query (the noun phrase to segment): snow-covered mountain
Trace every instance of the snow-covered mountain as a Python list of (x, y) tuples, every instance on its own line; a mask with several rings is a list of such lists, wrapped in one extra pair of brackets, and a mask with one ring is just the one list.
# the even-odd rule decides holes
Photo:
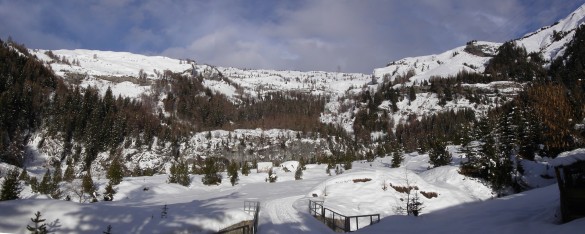
[[(432, 232), (467, 233), (471, 232), (488, 233), (498, 232), (509, 233), (581, 233), (585, 220), (581, 219), (558, 227), (558, 193), (551, 167), (550, 159), (537, 156), (534, 161), (519, 160), (524, 172), (521, 178), (526, 186), (538, 189), (503, 198), (496, 198), (491, 188), (483, 181), (460, 174), (460, 164), (466, 157), (460, 145), (445, 146), (452, 158), (448, 165), (432, 168), (429, 154), (414, 152), (400, 153), (404, 160), (397, 168), (390, 168), (394, 160), (382, 152), (369, 160), (350, 161), (351, 169), (329, 169), (327, 164), (308, 164), (301, 180), (296, 180), (293, 172), (300, 163), (288, 160), (273, 170), (279, 179), (274, 183), (267, 183), (267, 173), (255, 170), (248, 176), (240, 175), (239, 183), (231, 186), (226, 172), (219, 172), (224, 178), (220, 185), (207, 186), (202, 183), (202, 175), (189, 175), (190, 183), (186, 186), (166, 183), (174, 146), (190, 164), (202, 157), (218, 156), (249, 161), (280, 161), (322, 153), (330, 157), (332, 149), (345, 150), (340, 138), (287, 129), (257, 129), (210, 130), (190, 133), (186, 138), (174, 143), (155, 140), (152, 144), (136, 146), (133, 139), (126, 141), (127, 145), (119, 150), (126, 168), (155, 169), (158, 174), (153, 176), (126, 177), (115, 189), (114, 201), (85, 204), (92, 197), (80, 190), (81, 178), (59, 184), (64, 196), (71, 195), (72, 201), (54, 200), (32, 191), (31, 186), (26, 185), (20, 200), (0, 202), (0, 232), (25, 232), (26, 223), (35, 211), (42, 211), (52, 232), (101, 232), (110, 224), (115, 232), (146, 233), (210, 233), (252, 217), (242, 210), (243, 201), (261, 201), (260, 233), (334, 233), (308, 213), (308, 199), (322, 201), (325, 206), (346, 215), (380, 214), (383, 219), (380, 223), (359, 231), (363, 233), (409, 233)], [(452, 110), (468, 109), (480, 114), (508, 101), (524, 88), (524, 83), (509, 81), (469, 84), (461, 84), (461, 88), (480, 92), (481, 98), (460, 95), (442, 104), (437, 93), (430, 92), (422, 85), (431, 78), (453, 76), (461, 72), (483, 73), (490, 58), (497, 54), (500, 43), (471, 41), (464, 45), (439, 54), (400, 59), (366, 74), (311, 71), (307, 72), (243, 69), (199, 64), (195, 61), (120, 52), (85, 50), (29, 50), (49, 66), (71, 86), (94, 87), (105, 93), (108, 87), (117, 95), (140, 99), (157, 92), (152, 84), (169, 72), (202, 77), (203, 86), (226, 97), (236, 106), (246, 98), (261, 102), (270, 92), (291, 91), (327, 98), (320, 122), (339, 125), (351, 135), (356, 114), (368, 106), (358, 98), (368, 92), (374, 93), (390, 81), (401, 96), (395, 104), (386, 99), (372, 109), (379, 112), (387, 112), (395, 125), (418, 118)], [(585, 23), (585, 4), (566, 18), (514, 41), (530, 52), (540, 52), (548, 62), (563, 54), (577, 27)], [(32, 134), (26, 149), (28, 174), (38, 178), (49, 169), (54, 169), (53, 161), (63, 155), (63, 141), (57, 138), (45, 137), (42, 132)], [(411, 184), (417, 187), (425, 206), (422, 217), (401, 216), (398, 209), (404, 201), (404, 193), (398, 190)], [(100, 194), (109, 182), (103, 177), (111, 156), (108, 152), (99, 152), (90, 168)], [(581, 149), (565, 154), (582, 160), (585, 151)], [(4, 173), (15, 166), (0, 162), (0, 171)], [(408, 87), (418, 88), (414, 98), (408, 97)], [(377, 143), (355, 146), (373, 150)], [(82, 174), (82, 165), (72, 165), (78, 175)], [(385, 132), (371, 132), (372, 138), (382, 136)], [(73, 141), (81, 150), (82, 144)]]

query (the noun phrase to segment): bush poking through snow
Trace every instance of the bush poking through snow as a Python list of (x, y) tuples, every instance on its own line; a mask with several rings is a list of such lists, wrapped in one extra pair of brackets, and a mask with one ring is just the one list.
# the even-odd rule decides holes
[(361, 179), (353, 179), (353, 183), (366, 182), (373, 180), (370, 178), (363, 178)]
[(421, 194), (428, 199), (434, 198), (438, 197), (438, 193), (434, 192), (430, 192), (420, 191)]
[(266, 180), (271, 183), (277, 182), (276, 181), (278, 177), (277, 177), (275, 172), (274, 174), (272, 167), (268, 172), (268, 178)]

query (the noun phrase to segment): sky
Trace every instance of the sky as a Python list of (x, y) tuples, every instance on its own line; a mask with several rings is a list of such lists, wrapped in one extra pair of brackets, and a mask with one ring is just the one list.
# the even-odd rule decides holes
[(6, 40), (9, 36), (15, 41), (37, 49), (88, 49), (132, 52), (142, 54), (194, 59), (197, 63), (243, 68), (310, 71), (315, 70), (370, 73), (374, 68), (383, 67), (388, 63), (401, 58), (439, 53), (462, 45), (471, 40), (503, 42), (516, 38), (562, 19), (583, 4), (585, 0), (417, 0), (410, 1), (392, 0), (222, 0), (205, 1), (185, 0), (16, 0), (0, 0), (0, 38)]

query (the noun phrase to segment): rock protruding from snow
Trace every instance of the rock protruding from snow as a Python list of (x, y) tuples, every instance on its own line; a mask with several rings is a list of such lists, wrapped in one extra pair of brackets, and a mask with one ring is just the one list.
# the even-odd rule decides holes
[(564, 153), (559, 154), (556, 158), (551, 161), (550, 160), (550, 165), (557, 167), (560, 166), (567, 166), (579, 161), (585, 161), (585, 148), (579, 148), (581, 149), (576, 149), (572, 151), (562, 152)]

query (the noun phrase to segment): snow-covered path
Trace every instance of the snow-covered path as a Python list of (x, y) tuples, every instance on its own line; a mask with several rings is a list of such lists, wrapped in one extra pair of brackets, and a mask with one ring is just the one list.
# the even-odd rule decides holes
[(266, 201), (260, 211), (259, 224), (259, 233), (332, 233), (332, 231), (312, 217), (306, 212), (301, 211), (302, 208), (306, 208), (307, 200), (302, 198), (305, 196), (300, 195), (298, 196), (293, 196), (275, 199), (274, 200)]

